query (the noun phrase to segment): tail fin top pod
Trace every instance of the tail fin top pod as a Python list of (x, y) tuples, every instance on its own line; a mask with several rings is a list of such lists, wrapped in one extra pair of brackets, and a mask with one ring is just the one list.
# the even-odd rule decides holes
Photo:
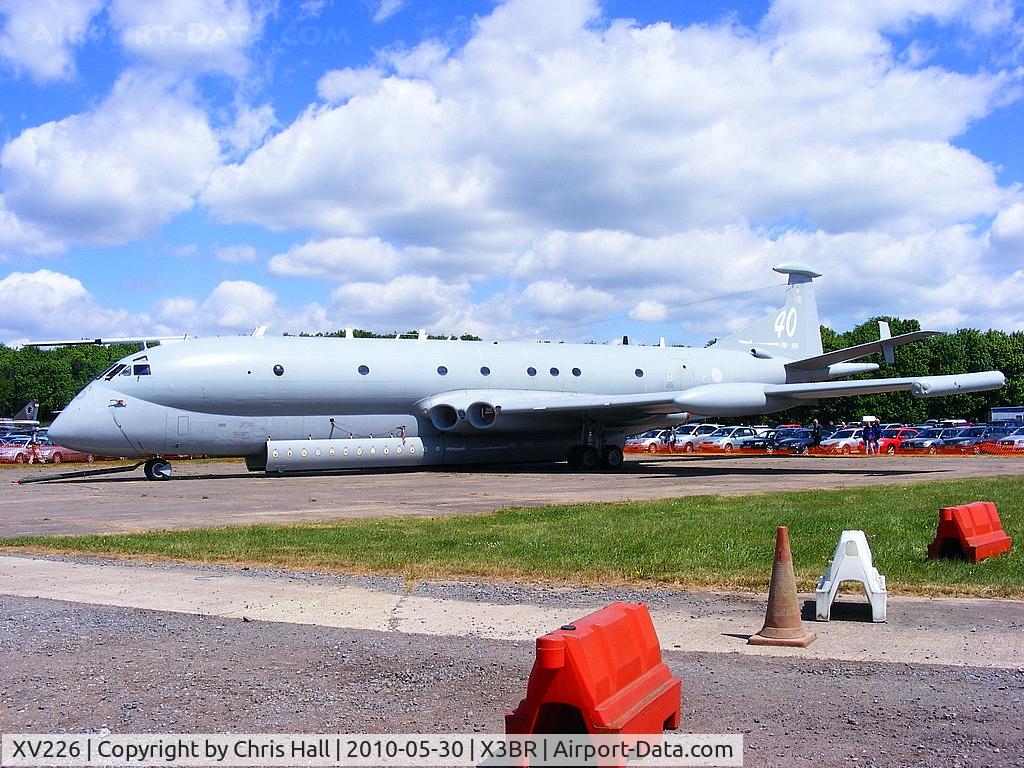
[(822, 351), (819, 320), (812, 280), (822, 275), (809, 266), (796, 263), (786, 263), (773, 267), (774, 271), (788, 275), (788, 280), (785, 306), (735, 333), (716, 342), (711, 347), (728, 350), (747, 351), (756, 357), (771, 357), (802, 358), (820, 355)]

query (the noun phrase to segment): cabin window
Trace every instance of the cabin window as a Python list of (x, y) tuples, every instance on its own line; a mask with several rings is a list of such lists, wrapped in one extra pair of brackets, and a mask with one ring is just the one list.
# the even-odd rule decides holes
[(484, 366), (479, 369), (482, 376), (489, 376), (491, 372), (489, 368), (490, 367)]
[(438, 375), (444, 376), (448, 374), (448, 370), (447, 367), (442, 365), (443, 366), (438, 366), (437, 371)]
[(575, 367), (572, 370), (572, 375), (576, 377), (580, 377), (582, 374), (581, 368)]
[(557, 377), (559, 374), (559, 369), (554, 367), (552, 367), (549, 372), (552, 377)]
[(273, 371), (274, 375), (279, 377), (284, 375), (284, 369), (282, 365), (278, 364), (273, 367)]
[(358, 371), (360, 375), (368, 375), (369, 371), (369, 367), (368, 366), (364, 364), (359, 366)]
[(536, 368), (532, 367), (528, 367), (527, 372), (530, 377), (536, 376), (537, 373)]
[(634, 372), (636, 377), (641, 378), (645, 375), (643, 370), (638, 368)]
[(135, 376), (146, 376), (151, 375), (151, 366), (148, 364), (135, 364), (134, 367), (133, 372)]
[(103, 377), (105, 380), (109, 381), (117, 375), (124, 369), (128, 366), (119, 363), (110, 368)]

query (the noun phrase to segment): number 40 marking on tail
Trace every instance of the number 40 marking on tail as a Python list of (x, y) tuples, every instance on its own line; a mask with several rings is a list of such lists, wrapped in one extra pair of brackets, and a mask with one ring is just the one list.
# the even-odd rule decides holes
[(797, 330), (798, 318), (796, 307), (792, 307), (787, 310), (783, 309), (778, 315), (774, 324), (774, 330), (780, 339), (784, 331), (789, 338), (793, 338)]

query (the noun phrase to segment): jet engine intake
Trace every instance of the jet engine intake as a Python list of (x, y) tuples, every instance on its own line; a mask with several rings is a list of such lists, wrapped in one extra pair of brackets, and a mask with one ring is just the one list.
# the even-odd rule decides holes
[(466, 418), (473, 427), (480, 430), (490, 429), (496, 421), (497, 415), (500, 409), (487, 402), (473, 402), (466, 410)]
[(440, 431), (444, 432), (452, 430), (458, 425), (459, 419), (459, 413), (456, 408), (448, 404), (439, 404), (432, 407), (428, 410), (428, 415), (434, 427)]

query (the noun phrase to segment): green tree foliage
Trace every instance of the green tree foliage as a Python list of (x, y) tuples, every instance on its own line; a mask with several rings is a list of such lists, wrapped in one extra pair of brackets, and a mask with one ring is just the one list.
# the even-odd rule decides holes
[[(823, 400), (818, 404), (787, 411), (786, 420), (807, 421), (814, 417), (826, 423), (858, 420), (865, 415), (874, 415), (885, 421), (916, 423), (933, 418), (960, 417), (977, 420), (987, 419), (990, 408), (1002, 405), (1019, 405), (1024, 403), (1024, 332), (1009, 334), (997, 330), (982, 331), (962, 328), (954, 333), (941, 335), (895, 349), (895, 364), (886, 364), (880, 355), (869, 356), (862, 361), (880, 364), (879, 371), (850, 378), (906, 377), (992, 370), (1000, 370), (1007, 376), (1008, 384), (996, 391), (919, 399), (906, 392), (879, 394)], [(822, 326), (823, 347), (826, 352), (878, 340), (878, 320), (888, 321), (894, 336), (920, 330), (919, 321), (882, 316), (874, 318), (842, 334)]]

